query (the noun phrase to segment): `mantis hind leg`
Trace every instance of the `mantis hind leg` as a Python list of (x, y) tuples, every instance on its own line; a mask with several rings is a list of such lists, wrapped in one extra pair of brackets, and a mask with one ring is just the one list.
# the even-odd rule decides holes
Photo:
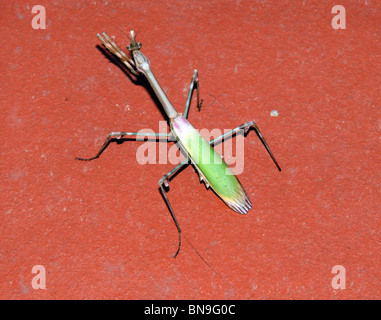
[(239, 131), (244, 130), (245, 137), (249, 130), (253, 127), (257, 134), (270, 156), (280, 172), (282, 170), (281, 169), (279, 165), (271, 151), (267, 143), (255, 122), (254, 121), (250, 121), (237, 127), (234, 129), (214, 139), (214, 140), (210, 141), (210, 144), (213, 145), (226, 138), (231, 136), (235, 134)]
[(167, 187), (169, 187), (169, 179), (179, 170), (189, 162), (189, 159), (185, 159), (184, 161), (177, 166), (172, 170), (163, 176), (159, 181), (160, 191), (161, 189), (162, 194), (170, 212), (173, 220), (177, 228), (179, 236), (178, 248), (174, 256), (175, 259), (180, 250), (181, 246), (181, 229), (174, 213), (168, 198), (167, 193), (165, 189)]
[(196, 70), (194, 70), (191, 82), (187, 100), (184, 113), (184, 117), (187, 118), (189, 113), (189, 110), (191, 102), (194, 89), (196, 88), (197, 92), (197, 107), (200, 112), (201, 110), (203, 100), (201, 99), (200, 101), (199, 86), (198, 71)]
[[(178, 248), (174, 256), (175, 259), (178, 254), (179, 254), (181, 246), (181, 229), (170, 204), (165, 187), (169, 187), (169, 180), (176, 172), (189, 163), (190, 160), (191, 159), (187, 158), (172, 170), (163, 176), (159, 181), (159, 183), (160, 189), (165, 200), (172, 217), (175, 224), (177, 228), (179, 236)], [(186, 238), (185, 238), (192, 248), (208, 267), (218, 274), (214, 268), (208, 263)]]

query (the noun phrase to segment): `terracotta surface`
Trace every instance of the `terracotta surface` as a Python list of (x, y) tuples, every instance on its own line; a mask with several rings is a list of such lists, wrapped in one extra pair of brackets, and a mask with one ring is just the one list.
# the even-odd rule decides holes
[[(45, 30), (32, 29), (32, 1), (1, 2), (1, 191), (0, 298), (13, 299), (373, 299), (380, 299), (380, 85), (380, 39), (381, 1), (151, 1), (131, 0), (122, 2), (98, 1), (44, 1), (48, 22)], [(179, 235), (158, 189), (158, 180), (175, 165), (169, 164), (137, 164), (136, 152), (142, 141), (112, 142), (99, 159), (87, 163), (74, 160), (75, 156), (93, 156), (110, 131), (136, 131), (145, 128), (157, 131), (163, 115), (143, 81), (136, 83), (99, 51), (96, 33), (105, 31), (124, 47), (128, 42), (126, 35), (134, 27), (157, 77), (176, 108), (183, 111), (193, 69), (198, 68), (204, 106), (200, 114), (193, 103), (189, 118), (196, 128), (231, 129), (249, 120), (255, 120), (284, 170), (279, 173), (253, 131), (245, 139), (245, 169), (239, 177), (254, 206), (246, 217), (233, 212), (200, 182), (193, 168), (188, 166), (171, 183), (168, 195), (186, 238), (179, 256), (173, 259)], [(338, 3), (346, 7), (346, 30), (333, 30), (331, 8)], [(36, 290), (31, 286), (34, 265), (43, 265), (46, 271), (46, 290)], [(346, 271), (346, 289), (336, 290), (331, 287), (334, 265), (342, 265)], [(189, 242), (216, 271), (212, 271), (193, 250)], [(271, 110), (279, 111), (279, 117), (270, 117)]]

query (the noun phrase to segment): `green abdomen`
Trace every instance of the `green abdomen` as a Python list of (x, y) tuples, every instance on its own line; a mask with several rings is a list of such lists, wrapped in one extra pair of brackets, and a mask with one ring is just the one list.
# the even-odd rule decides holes
[(200, 178), (204, 178), (206, 184), (210, 186), (221, 198), (229, 207), (238, 212), (245, 214), (251, 207), (250, 201), (247, 197), (246, 193), (238, 180), (224, 160), (222, 158), (199, 133), (185, 118), (180, 116), (173, 120), (171, 124), (172, 130), (179, 142), (181, 146), (186, 152), (200, 174)]

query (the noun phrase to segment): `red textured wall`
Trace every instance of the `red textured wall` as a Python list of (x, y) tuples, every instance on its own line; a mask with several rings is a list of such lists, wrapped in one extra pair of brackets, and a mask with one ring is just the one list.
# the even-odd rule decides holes
[[(0, 298), (11, 299), (277, 299), (380, 299), (380, 139), (380, 39), (381, 3), (377, 1), (152, 1), (131, 0), (123, 2), (89, 1), (44, 1), (48, 21), (45, 30), (34, 30), (31, 24), (33, 2), (13, 1), (1, 3), (1, 148)], [(143, 83), (135, 83), (97, 49), (96, 33), (105, 31), (124, 47), (128, 42), (126, 35), (133, 27), (159, 81), (177, 109), (183, 111), (193, 69), (198, 68), (204, 108), (199, 114), (193, 104), (189, 118), (196, 128), (231, 129), (252, 119), (257, 122), (283, 170), (280, 174), (253, 132), (245, 140), (245, 169), (239, 177), (254, 206), (247, 216), (236, 214), (201, 183), (192, 167), (185, 168), (171, 183), (170, 199), (185, 236), (217, 273), (212, 272), (185, 240), (178, 258), (172, 259), (177, 247), (177, 231), (158, 189), (158, 180), (175, 166), (168, 164), (137, 164), (136, 152), (142, 142), (111, 143), (99, 159), (86, 163), (74, 160), (75, 156), (93, 156), (110, 131), (133, 131), (148, 128), (156, 131), (163, 115)], [(333, 30), (331, 8), (338, 3), (346, 8), (346, 30)], [(46, 271), (46, 289), (35, 290), (31, 285), (34, 265), (43, 265)], [(346, 271), (346, 289), (332, 289), (332, 267), (342, 265)], [(280, 113), (278, 117), (269, 116), (274, 109)]]

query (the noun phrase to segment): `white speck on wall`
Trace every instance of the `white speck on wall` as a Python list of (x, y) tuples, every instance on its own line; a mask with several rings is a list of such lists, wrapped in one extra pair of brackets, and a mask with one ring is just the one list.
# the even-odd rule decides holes
[(278, 111), (277, 110), (273, 110), (270, 112), (270, 116), (273, 117), (278, 117), (279, 115)]

